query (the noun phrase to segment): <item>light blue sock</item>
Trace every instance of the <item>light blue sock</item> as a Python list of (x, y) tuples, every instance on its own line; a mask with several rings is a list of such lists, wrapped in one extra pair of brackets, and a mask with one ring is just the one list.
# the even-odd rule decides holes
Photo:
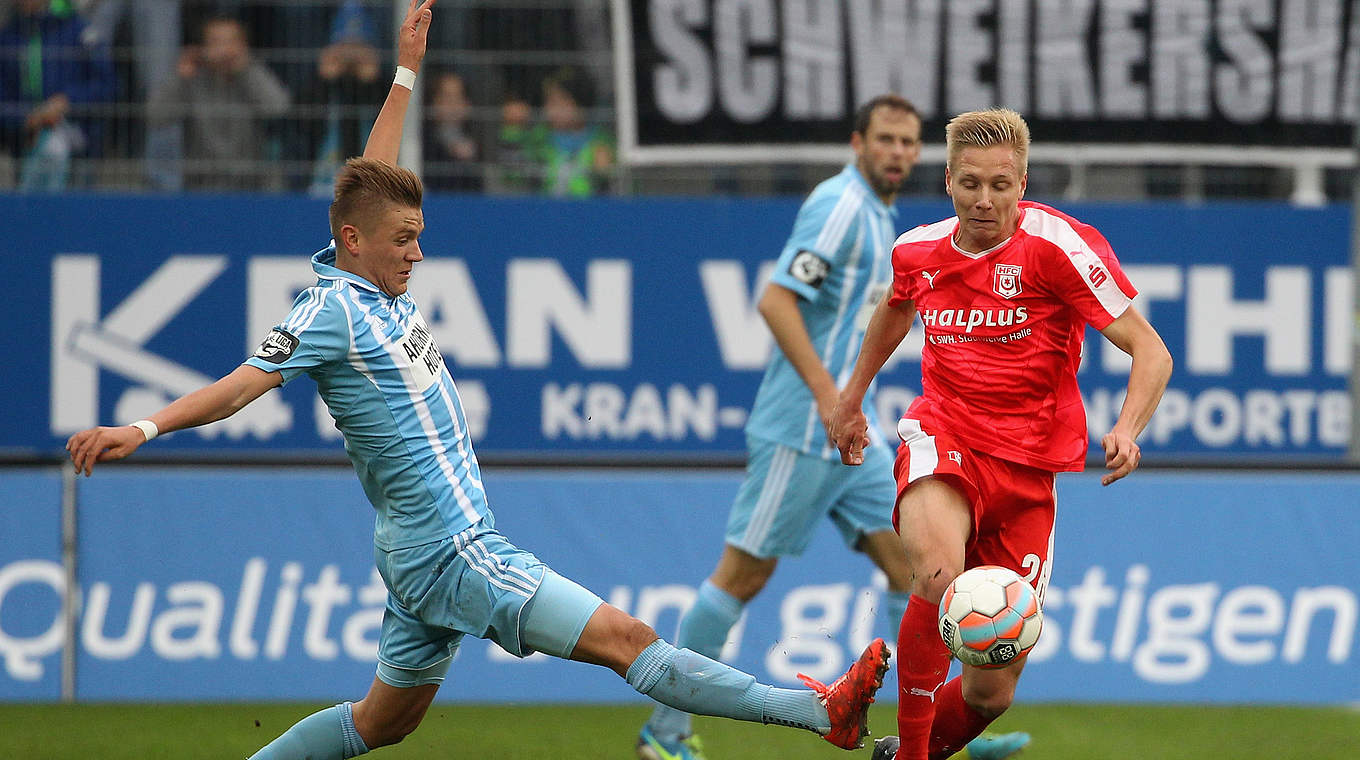
[[(729, 633), (740, 617), (744, 603), (735, 597), (706, 580), (700, 586), (695, 602), (681, 619), (677, 639), (677, 645), (716, 660), (720, 655)], [(646, 726), (656, 738), (669, 746), (692, 733), (692, 723), (690, 714), (659, 703)]]
[(249, 760), (343, 760), (367, 753), (369, 749), (364, 743), (353, 722), (351, 702), (345, 702), (306, 717), (252, 756)]
[(676, 642), (676, 647), (689, 649), (712, 659), (719, 659), (723, 647), (732, 628), (740, 618), (744, 604), (738, 599), (705, 579), (699, 588), (696, 601), (680, 621)]
[(879, 598), (878, 612), (875, 624), (875, 635), (884, 637), (885, 641), (891, 642), (895, 651), (901, 623), (911, 596), (910, 592), (897, 592), (886, 589)]
[(803, 728), (822, 734), (830, 731), (830, 722), (825, 708), (814, 691), (783, 689), (757, 683), (753, 676), (689, 650), (677, 649), (659, 638), (646, 648), (627, 670), (627, 680), (636, 690), (662, 703), (691, 714), (708, 715), (762, 723), (772, 723)]

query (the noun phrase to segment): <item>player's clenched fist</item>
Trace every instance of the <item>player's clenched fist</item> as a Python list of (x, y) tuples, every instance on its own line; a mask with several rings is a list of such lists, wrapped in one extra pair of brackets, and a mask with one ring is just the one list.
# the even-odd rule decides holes
[(842, 464), (859, 465), (864, 462), (863, 449), (869, 444), (867, 419), (863, 412), (861, 403), (849, 403), (842, 399), (837, 404), (832, 414), (828, 432), (830, 442), (840, 451)]
[(142, 430), (132, 426), (120, 426), (118, 427), (97, 427), (74, 434), (68, 441), (66, 447), (77, 472), (90, 475), (95, 464), (103, 462), (125, 458), (147, 440)]

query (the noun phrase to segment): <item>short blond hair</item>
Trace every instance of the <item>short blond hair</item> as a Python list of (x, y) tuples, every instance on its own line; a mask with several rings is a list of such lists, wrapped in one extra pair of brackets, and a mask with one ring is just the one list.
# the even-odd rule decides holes
[(947, 163), (952, 170), (961, 151), (968, 147), (989, 147), (999, 145), (1011, 145), (1015, 151), (1019, 171), (1022, 176), (1026, 173), (1030, 135), (1028, 125), (1020, 114), (1008, 108), (995, 108), (987, 110), (967, 112), (957, 115), (946, 124)]
[(377, 159), (357, 157), (350, 158), (338, 173), (335, 182), (334, 199), (330, 207), (329, 218), (332, 235), (338, 244), (341, 240), (340, 229), (348, 223), (368, 231), (373, 219), (390, 204), (404, 208), (420, 208), (423, 196), (423, 186), (418, 176), (405, 168), (394, 166)]

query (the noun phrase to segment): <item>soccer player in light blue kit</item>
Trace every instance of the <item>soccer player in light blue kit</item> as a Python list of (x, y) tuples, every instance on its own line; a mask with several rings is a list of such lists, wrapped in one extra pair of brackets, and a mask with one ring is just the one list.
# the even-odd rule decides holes
[(662, 641), (651, 628), (549, 569), (533, 555), (512, 545), (495, 529), (455, 385), (406, 287), (414, 266), (424, 258), (417, 239), (424, 228), (419, 178), (395, 166), (406, 108), (425, 47), (432, 0), (414, 1), (399, 33), (397, 75), (361, 158), (350, 160), (337, 178), (331, 213), (332, 244), (311, 258), (319, 283), (300, 294), (289, 316), (271, 332), (254, 356), (225, 377), (128, 426), (94, 428), (73, 435), (66, 445), (77, 469), (89, 475), (96, 463), (123, 458), (160, 433), (205, 424), (231, 415), (267, 391), (303, 374), (311, 375), (345, 439), (345, 448), (376, 511), (375, 561), (389, 591), (380, 637), (377, 674), (366, 696), (307, 716), (253, 756), (257, 760), (346, 759), (401, 740), (421, 722), (465, 634), (488, 638), (520, 657), (535, 651), (610, 667), (643, 694), (686, 711), (809, 729), (848, 750), (863, 745), (868, 707), (887, 667), (887, 650), (881, 638), (835, 683), (794, 690), (759, 684), (749, 675)]
[[(679, 622), (678, 645), (717, 659), (744, 606), (763, 589), (781, 557), (803, 554), (821, 517), (829, 515), (849, 546), (864, 553), (886, 574), (888, 586), (878, 608), (877, 630), (897, 633), (910, 596), (911, 582), (906, 554), (891, 521), (897, 487), (893, 472), (895, 447), (879, 434), (874, 397), (867, 394), (863, 407), (874, 444), (864, 449), (865, 463), (857, 469), (841, 465), (839, 451), (828, 442), (827, 427), (841, 386), (853, 369), (867, 320), (892, 283), (892, 246), (897, 234), (894, 200), (921, 153), (921, 119), (910, 101), (887, 93), (867, 101), (855, 114), (850, 142), (855, 158), (838, 174), (820, 183), (805, 201), (758, 306), (779, 347), (768, 364), (746, 428), (749, 455), (746, 475), (730, 512), (724, 550), (712, 575), (701, 585), (696, 601)], [(636, 748), (640, 760), (703, 760), (702, 747), (692, 733), (690, 714), (660, 705), (640, 732)], [(1026, 733), (978, 737), (964, 752), (975, 760), (999, 760), (1016, 752), (1030, 741)]]

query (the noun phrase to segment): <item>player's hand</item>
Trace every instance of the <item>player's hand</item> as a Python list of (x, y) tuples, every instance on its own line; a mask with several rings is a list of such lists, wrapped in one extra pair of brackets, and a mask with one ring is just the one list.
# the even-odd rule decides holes
[(77, 433), (68, 440), (66, 448), (78, 474), (90, 475), (95, 464), (125, 458), (146, 441), (146, 436), (139, 428), (128, 426), (117, 427), (97, 427)]
[(402, 23), (398, 36), (398, 65), (408, 68), (417, 73), (426, 51), (427, 37), (432, 13), (430, 9), (435, 0), (412, 0), (409, 11)]
[(1102, 438), (1101, 442), (1105, 452), (1105, 466), (1110, 472), (1102, 477), (1101, 482), (1103, 486), (1107, 486), (1131, 473), (1138, 467), (1141, 460), (1141, 449), (1131, 436), (1121, 432), (1111, 431)]
[(848, 403), (842, 398), (835, 406), (828, 429), (829, 441), (840, 451), (842, 463), (848, 465), (860, 465), (864, 462), (863, 450), (870, 442), (867, 432), (868, 424), (860, 403)]

